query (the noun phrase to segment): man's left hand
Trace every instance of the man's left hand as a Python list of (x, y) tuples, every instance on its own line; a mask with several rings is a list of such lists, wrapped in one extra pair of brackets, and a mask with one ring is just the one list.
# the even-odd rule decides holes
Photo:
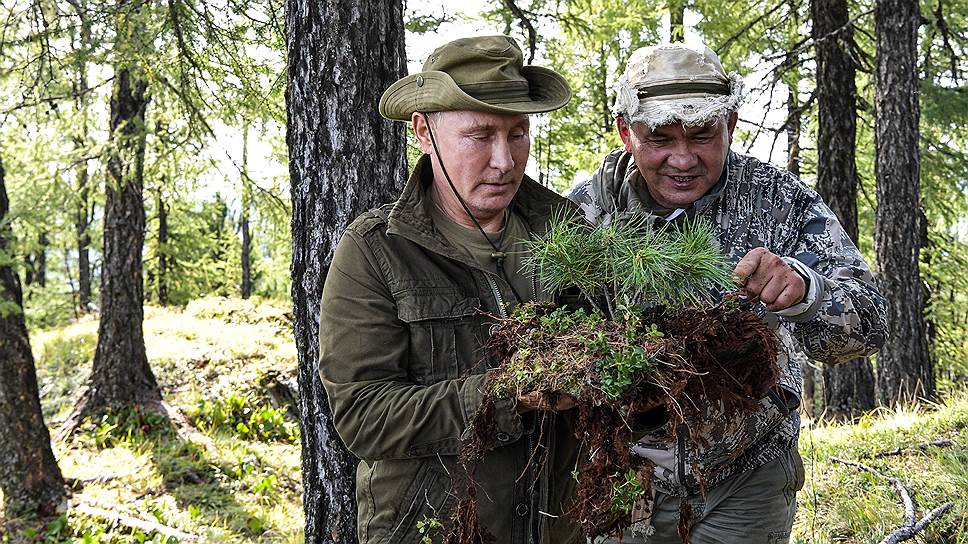
[(759, 247), (751, 250), (741, 259), (734, 269), (733, 278), (737, 285), (741, 286), (751, 302), (762, 301), (770, 312), (781, 311), (801, 302), (806, 294), (806, 285), (802, 277), (778, 256), (765, 248)]

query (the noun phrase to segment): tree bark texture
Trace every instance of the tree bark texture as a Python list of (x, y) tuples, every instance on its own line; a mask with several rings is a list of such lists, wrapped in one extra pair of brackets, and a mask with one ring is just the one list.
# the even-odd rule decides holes
[[(853, 46), (853, 30), (850, 24), (847, 0), (812, 0), (813, 37), (817, 46), (817, 82), (819, 121), (818, 136), (817, 191), (834, 212), (850, 238), (858, 243), (857, 195), (857, 173), (855, 161), (856, 135), (856, 101), (855, 66), (851, 53)], [(874, 407), (874, 374), (869, 360), (862, 357), (837, 366), (823, 366), (825, 414), (837, 420), (849, 419)]]
[[(104, 217), (103, 252), (98, 339), (88, 391), (79, 406), (78, 415), (90, 414), (105, 408), (111, 409), (161, 401), (161, 393), (146, 356), (143, 332), (143, 271), (142, 252), (145, 236), (146, 219), (143, 198), (143, 168), (146, 136), (145, 113), (148, 103), (147, 82), (139, 65), (133, 63), (117, 67), (111, 103), (110, 125), (113, 144), (107, 163), (106, 201)], [(119, 16), (119, 35), (130, 35), (132, 29), (142, 26), (131, 20), (143, 16), (138, 9)]]
[(920, 202), (919, 103), (917, 33), (922, 20), (917, 0), (879, 0), (875, 5), (876, 47), (875, 75), (876, 149), (877, 208), (875, 222), (875, 241), (878, 263), (880, 289), (888, 301), (888, 335), (878, 355), (878, 400), (886, 406), (918, 397), (934, 398), (935, 384), (928, 347), (924, 315), (925, 303), (919, 267), (919, 261), (923, 215)]
[(291, 223), (293, 239), (292, 270), (295, 337), (298, 352), (306, 543), (356, 543), (355, 460), (346, 450), (332, 424), (329, 407), (317, 373), (319, 304), (323, 283), (337, 242), (348, 223), (363, 211), (395, 199), (407, 177), (404, 124), (388, 122), (378, 115), (378, 100), (387, 87), (406, 72), (402, 1), (364, 0), (349, 4), (326, 0), (287, 0), (288, 89), (286, 94), (288, 122), (287, 141), (289, 151), (293, 217)]
[(242, 271), (241, 288), (241, 296), (244, 300), (251, 296), (251, 260), (250, 212), (250, 202), (251, 198), (248, 173), (248, 141), (249, 127), (246, 123), (243, 128), (242, 184), (241, 225), (242, 240), (241, 245), (241, 267)]
[(9, 204), (4, 182), (4, 170), (0, 163), (0, 460), (0, 490), (3, 494), (5, 513), (10, 516), (29, 511), (51, 515), (66, 496), (65, 484), (51, 448), (50, 436), (42, 415), (34, 363), (23, 313), (22, 291), (19, 279), (8, 258), (11, 232), (7, 219)]

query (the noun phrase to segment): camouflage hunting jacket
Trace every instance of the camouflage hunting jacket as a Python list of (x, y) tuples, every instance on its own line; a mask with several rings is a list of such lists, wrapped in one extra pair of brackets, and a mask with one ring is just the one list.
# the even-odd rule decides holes
[[(650, 431), (632, 449), (656, 462), (656, 489), (674, 495), (695, 494), (703, 488), (709, 489), (730, 476), (760, 467), (796, 446), (799, 430), (799, 408), (802, 389), (801, 365), (805, 355), (824, 363), (837, 363), (872, 354), (883, 344), (886, 328), (886, 302), (876, 288), (869, 267), (832, 212), (819, 195), (791, 173), (748, 156), (731, 152), (720, 182), (682, 214), (672, 214), (667, 220), (676, 221), (686, 217), (704, 217), (712, 223), (723, 252), (736, 263), (751, 249), (764, 246), (810, 280), (807, 296), (802, 303), (776, 313), (760, 311), (779, 338), (780, 385), (761, 401), (758, 413), (728, 420), (717, 405), (709, 402), (702, 428), (690, 430), (701, 446), (687, 446), (687, 428), (671, 429), (667, 424)], [(568, 196), (582, 207), (587, 219), (593, 223), (640, 214), (654, 215), (632, 187), (643, 182), (631, 154), (619, 149), (610, 153), (591, 180), (576, 185)]]

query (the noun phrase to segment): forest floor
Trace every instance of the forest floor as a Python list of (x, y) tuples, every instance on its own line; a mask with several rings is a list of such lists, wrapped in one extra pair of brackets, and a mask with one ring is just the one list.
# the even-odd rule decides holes
[[(211, 298), (193, 302), (183, 309), (147, 307), (144, 324), (148, 356), (167, 402), (184, 418), (175, 426), (163, 424), (156, 416), (130, 411), (87, 422), (67, 441), (54, 441), (54, 449), (63, 473), (75, 488), (66, 514), (51, 520), (0, 519), (0, 543), (125, 542), (302, 542), (302, 493), (298, 425), (287, 403), (286, 392), (295, 387), (296, 356), (287, 304)], [(799, 495), (794, 541), (801, 543), (877, 543), (905, 519), (901, 501), (887, 477), (895, 477), (913, 491), (918, 517), (948, 501), (955, 505), (935, 521), (915, 541), (924, 544), (968, 544), (968, 392), (954, 392), (941, 405), (894, 412), (876, 411), (852, 425), (805, 424), (800, 441), (806, 483)], [(45, 418), (54, 431), (70, 410), (88, 375), (96, 341), (97, 321), (89, 317), (70, 326), (32, 333)], [(882, 477), (833, 460), (860, 461), (881, 473)]]
[[(7, 542), (220, 542), (302, 542), (303, 513), (298, 419), (288, 408), (284, 394), (269, 394), (295, 387), (296, 357), (288, 306), (276, 303), (211, 298), (195, 301), (183, 309), (146, 306), (144, 327), (148, 357), (166, 401), (184, 418), (178, 425), (165, 425), (156, 415), (130, 411), (87, 422), (67, 441), (53, 442), (59, 466), (74, 488), (68, 513), (45, 524), (26, 520), (0, 520), (0, 541)], [(88, 375), (96, 343), (97, 321), (90, 317), (66, 327), (33, 334), (31, 340), (35, 354), (44, 415), (54, 435), (58, 422), (67, 416)], [(131, 527), (133, 519), (148, 522), (141, 528)], [(131, 518), (124, 521), (110, 520), (111, 515)]]

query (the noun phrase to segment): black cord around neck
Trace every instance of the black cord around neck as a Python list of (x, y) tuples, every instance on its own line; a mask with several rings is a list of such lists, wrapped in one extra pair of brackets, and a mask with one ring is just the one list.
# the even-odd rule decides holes
[[(502, 251), (488, 235), (469, 208), (466, 203), (457, 190), (450, 177), (444, 164), (432, 130), (430, 120), (426, 114), (421, 112), (426, 124), (428, 133), (432, 143), (433, 148), (442, 172), (452, 191), (465, 212), (493, 249), (492, 257), (496, 262), (498, 271), (504, 279), (510, 288), (518, 304), (522, 304), (524, 301), (510, 280), (504, 268), (503, 263), (506, 257), (506, 253)], [(510, 213), (506, 217), (504, 228), (506, 229), (510, 227)]]

